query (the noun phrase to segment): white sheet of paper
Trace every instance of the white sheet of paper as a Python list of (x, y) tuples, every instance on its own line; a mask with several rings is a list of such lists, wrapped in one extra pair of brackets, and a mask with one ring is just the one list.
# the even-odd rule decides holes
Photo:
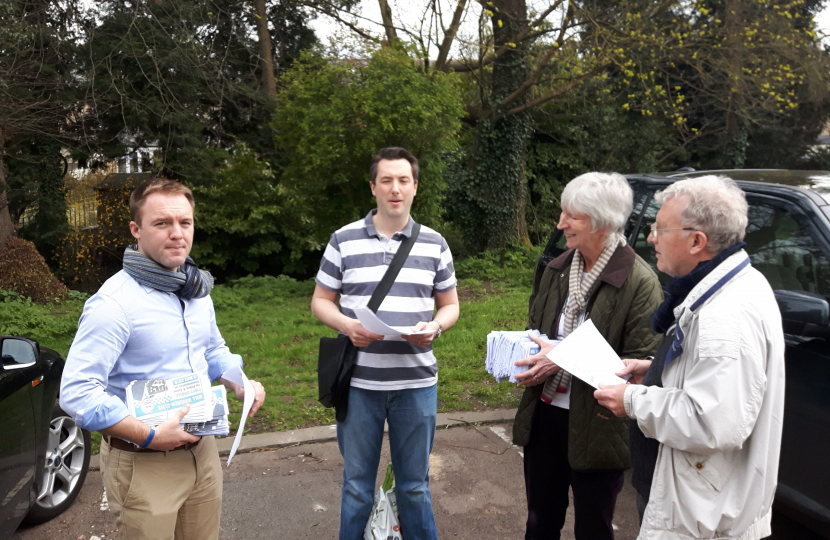
[(625, 365), (612, 348), (598, 331), (590, 319), (582, 324), (558, 344), (552, 351), (547, 354), (547, 358), (562, 368), (595, 388), (599, 388), (599, 384), (611, 385), (627, 383), (625, 379), (618, 377), (615, 373), (623, 369)]
[(377, 317), (378, 316), (367, 307), (362, 307), (354, 310), (357, 317), (364, 328), (376, 334), (387, 336), (415, 335), (432, 333), (432, 330), (427, 330), (415, 331), (410, 328), (413, 331), (402, 332), (387, 325)]
[(241, 368), (235, 367), (222, 374), (222, 378), (243, 386), (245, 391), (243, 401), (243, 407), (238, 429), (228, 458), (227, 465), (229, 465), (239, 446), (244, 430), (245, 423), (254, 400), (255, 392), (252, 385), (245, 375)]

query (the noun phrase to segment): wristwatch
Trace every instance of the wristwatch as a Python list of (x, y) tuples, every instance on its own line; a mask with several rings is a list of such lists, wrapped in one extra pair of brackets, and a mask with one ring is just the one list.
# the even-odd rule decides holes
[(441, 320), (434, 320), (431, 322), (435, 322), (437, 323), (439, 327), (435, 339), (439, 338), (442, 335), (443, 331), (443, 327), (441, 322), (439, 321)]

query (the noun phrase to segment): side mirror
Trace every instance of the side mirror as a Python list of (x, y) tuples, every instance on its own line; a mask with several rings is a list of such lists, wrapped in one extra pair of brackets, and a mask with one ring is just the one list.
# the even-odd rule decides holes
[(34, 365), (38, 358), (38, 348), (36, 343), (27, 339), (14, 337), (5, 337), (0, 343), (0, 357), (4, 370), (12, 369)]
[(2, 371), (5, 366), (13, 365), (17, 364), (15, 360), (12, 356), (8, 355), (2, 355), (0, 358), (2, 361), (0, 364), (0, 371)]
[(825, 336), (830, 335), (830, 305), (825, 298), (817, 294), (804, 291), (784, 290), (775, 290), (774, 292), (782, 317), (784, 329), (786, 333), (804, 336)]

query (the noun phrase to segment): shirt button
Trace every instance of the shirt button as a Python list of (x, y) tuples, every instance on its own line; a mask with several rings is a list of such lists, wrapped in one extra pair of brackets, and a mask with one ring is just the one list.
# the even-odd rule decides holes
[(695, 465), (695, 466), (697, 470), (701, 470), (705, 467), (704, 466), (702, 462), (697, 462)]

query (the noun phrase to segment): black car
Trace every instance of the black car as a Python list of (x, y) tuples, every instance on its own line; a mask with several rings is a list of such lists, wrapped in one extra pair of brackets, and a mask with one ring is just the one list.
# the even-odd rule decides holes
[[(729, 176), (746, 192), (748, 204), (747, 251), (754, 267), (764, 274), (774, 290), (782, 314), (786, 343), (786, 393), (784, 426), (775, 510), (796, 520), (818, 534), (830, 539), (830, 468), (827, 463), (830, 456), (830, 303), (830, 171), (724, 170), (659, 174), (634, 174), (627, 177), (634, 191), (634, 209), (624, 231), (627, 240), (636, 252), (655, 269), (663, 284), (670, 278), (657, 270), (653, 246), (646, 241), (659, 207), (654, 199), (654, 193), (681, 179), (712, 174)], [(567, 248), (561, 231), (554, 231), (537, 265), (535, 289), (545, 265)]]
[(56, 404), (64, 362), (59, 353), (24, 338), (0, 336), (0, 354), (2, 361), (0, 368), (0, 538), (8, 538), (23, 520), (29, 523), (41, 523), (53, 518), (69, 507), (77, 496), (86, 478), (91, 453), (90, 434), (76, 425), (73, 419)]

